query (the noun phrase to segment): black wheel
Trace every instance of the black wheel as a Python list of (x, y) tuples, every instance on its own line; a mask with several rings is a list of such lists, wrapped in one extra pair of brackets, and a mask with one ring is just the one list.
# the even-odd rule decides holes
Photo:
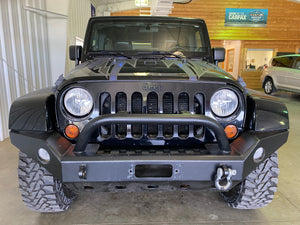
[(279, 172), (278, 163), (277, 152), (275, 152), (267, 159), (262, 163), (253, 171), (249, 174), (243, 182), (232, 189), (228, 192), (222, 192), (221, 195), (225, 201), (230, 207), (238, 209), (255, 209), (263, 207), (269, 204), (273, 200), (274, 194), (277, 190), (278, 176)]
[(265, 93), (270, 95), (271, 94), (276, 91), (274, 85), (273, 80), (271, 78), (267, 78), (264, 83), (263, 85), (264, 91)]
[(35, 211), (44, 212), (56, 212), (63, 211), (67, 210), (75, 197), (75, 193), (69, 189), (64, 186), (61, 181), (54, 178), (47, 170), (25, 154), (21, 152), (19, 154), (19, 165), (18, 169), (19, 187), (20, 192), (22, 196), (23, 202), (31, 209)]

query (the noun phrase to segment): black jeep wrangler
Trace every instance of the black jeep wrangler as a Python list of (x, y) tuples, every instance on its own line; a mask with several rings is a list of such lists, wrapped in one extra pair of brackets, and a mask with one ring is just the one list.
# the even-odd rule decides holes
[(200, 19), (188, 19), (164, 17), (99, 17), (90, 19), (87, 29), (83, 48), (76, 46), (70, 46), (70, 58), (76, 61), (77, 67), (68, 74), (59, 78), (54, 87), (37, 91), (17, 99), (11, 106), (9, 123), (11, 142), (20, 149), (18, 174), (20, 191), (26, 205), (31, 209), (42, 212), (54, 212), (67, 210), (79, 190), (85, 187), (97, 187), (103, 191), (160, 189), (165, 190), (190, 190), (206, 187), (218, 190), (230, 207), (241, 209), (251, 209), (263, 207), (271, 202), (277, 187), (279, 168), (278, 170), (277, 149), (287, 141), (289, 124), (287, 107), (278, 100), (247, 89), (241, 80), (236, 81), (231, 75), (217, 67), (217, 63), (224, 61), (225, 49), (221, 48), (211, 49), (210, 42), (205, 22)]

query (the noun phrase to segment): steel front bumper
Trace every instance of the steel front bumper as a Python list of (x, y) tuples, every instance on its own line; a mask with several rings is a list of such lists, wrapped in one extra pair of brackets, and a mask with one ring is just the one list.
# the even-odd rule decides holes
[[(116, 155), (118, 156), (106, 155), (89, 156), (86, 154), (79, 154), (75, 155), (74, 151), (79, 149), (78, 144), (74, 147), (69, 141), (56, 132), (38, 134), (10, 131), (11, 142), (30, 157), (39, 162), (50, 172), (57, 178), (65, 182), (111, 182), (166, 181), (170, 182), (183, 181), (213, 181), (217, 170), (221, 165), (236, 171), (236, 174), (232, 178), (233, 182), (241, 181), (252, 171), (256, 168), (258, 164), (268, 157), (287, 141), (288, 135), (288, 130), (261, 132), (255, 132), (251, 131), (245, 132), (241, 135), (229, 145), (223, 140), (225, 135), (222, 127), (212, 120), (207, 120), (207, 117), (203, 116), (188, 117), (186, 116), (177, 116), (172, 123), (180, 124), (179, 120), (185, 122), (196, 124), (200, 124), (210, 128), (215, 132), (219, 146), (214, 147), (218, 149), (224, 149), (228, 145), (231, 151), (219, 151), (219, 154), (213, 155), (140, 155), (128, 156)], [(135, 123), (138, 119), (133, 119), (129, 121), (122, 117), (116, 118), (109, 118), (105, 120), (98, 119), (90, 122), (90, 127), (86, 126), (79, 138), (81, 146), (86, 146), (89, 134), (100, 125), (113, 122)], [(50, 155), (50, 162), (45, 164), (39, 158), (38, 151), (41, 147), (47, 150)], [(264, 148), (264, 156), (260, 162), (254, 162), (253, 155), (258, 148)], [(160, 119), (155, 117), (147, 122), (166, 123), (167, 118)], [(146, 176), (149, 171), (154, 171), (154, 175)], [(141, 173), (141, 168), (145, 169)]]

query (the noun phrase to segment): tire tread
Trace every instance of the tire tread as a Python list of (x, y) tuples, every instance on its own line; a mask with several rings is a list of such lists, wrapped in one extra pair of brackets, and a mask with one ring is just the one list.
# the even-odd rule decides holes
[(62, 184), (60, 180), (54, 178), (46, 169), (30, 158), (25, 154), (21, 152), (19, 154), (19, 165), (18, 170), (19, 186), (19, 190), (22, 196), (23, 201), (27, 206), (29, 208), (35, 211), (44, 212), (58, 212), (67, 210), (75, 197), (74, 192), (67, 188)]
[(221, 193), (221, 195), (230, 207), (238, 209), (255, 209), (263, 207), (269, 204), (273, 199), (274, 195), (277, 190), (278, 177), (279, 173), (277, 152), (275, 152), (246, 177), (246, 179), (240, 184), (238, 192), (234, 191), (230, 191), (226, 193)]

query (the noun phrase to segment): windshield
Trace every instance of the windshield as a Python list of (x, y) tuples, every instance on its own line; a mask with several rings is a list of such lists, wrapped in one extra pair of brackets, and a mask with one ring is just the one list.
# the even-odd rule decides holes
[(172, 53), (176, 52), (180, 52), (187, 56), (201, 56), (209, 54), (209, 44), (205, 38), (207, 34), (203, 34), (202, 24), (196, 24), (188, 22), (176, 21), (165, 22), (135, 21), (126, 22), (116, 21), (94, 21), (92, 24), (91, 31), (87, 45), (87, 52), (90, 53), (113, 52), (125, 52), (133, 55), (141, 53), (162, 52)]

